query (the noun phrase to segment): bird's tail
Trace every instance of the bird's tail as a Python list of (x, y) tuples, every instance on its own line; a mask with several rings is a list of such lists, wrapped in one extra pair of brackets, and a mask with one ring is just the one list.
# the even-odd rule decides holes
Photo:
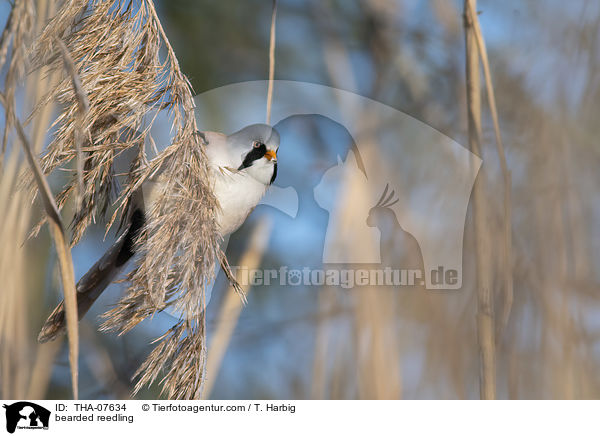
[[(79, 321), (85, 315), (92, 305), (105, 289), (116, 277), (126, 263), (134, 254), (134, 241), (144, 223), (143, 211), (137, 210), (133, 213), (129, 227), (77, 283), (76, 289), (78, 316)], [(38, 342), (43, 343), (53, 340), (65, 331), (65, 321), (64, 300), (53, 311), (44, 324), (38, 336)]]

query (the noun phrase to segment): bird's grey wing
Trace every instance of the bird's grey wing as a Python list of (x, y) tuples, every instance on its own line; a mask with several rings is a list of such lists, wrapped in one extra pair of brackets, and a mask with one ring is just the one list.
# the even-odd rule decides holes
[(227, 136), (221, 133), (208, 131), (206, 132), (202, 132), (205, 144), (206, 145), (205, 150), (210, 166), (214, 168), (221, 167), (225, 167), (238, 168), (239, 162), (236, 166), (237, 159), (231, 154), (232, 150), (230, 150), (227, 144)]

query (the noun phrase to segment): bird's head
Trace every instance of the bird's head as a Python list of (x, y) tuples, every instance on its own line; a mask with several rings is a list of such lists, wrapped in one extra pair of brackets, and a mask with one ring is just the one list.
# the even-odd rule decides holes
[(265, 124), (255, 124), (246, 127), (228, 137), (228, 143), (236, 157), (239, 155), (240, 159), (238, 170), (247, 172), (250, 176), (266, 185), (273, 183), (277, 174), (277, 152), (279, 147), (280, 137), (278, 132), (270, 126)]

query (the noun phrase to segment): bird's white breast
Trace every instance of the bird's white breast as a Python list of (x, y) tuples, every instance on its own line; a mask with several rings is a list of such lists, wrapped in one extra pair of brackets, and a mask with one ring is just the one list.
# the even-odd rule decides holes
[(216, 170), (213, 175), (213, 191), (220, 206), (216, 221), (222, 236), (228, 235), (238, 229), (243, 223), (247, 217), (256, 206), (265, 193), (267, 186), (257, 181), (243, 172), (227, 172), (221, 173)]

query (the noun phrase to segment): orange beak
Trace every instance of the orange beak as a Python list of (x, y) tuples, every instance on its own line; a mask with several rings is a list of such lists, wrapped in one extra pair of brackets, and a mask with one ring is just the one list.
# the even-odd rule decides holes
[(276, 152), (272, 150), (267, 150), (265, 154), (265, 156), (269, 161), (277, 159)]

